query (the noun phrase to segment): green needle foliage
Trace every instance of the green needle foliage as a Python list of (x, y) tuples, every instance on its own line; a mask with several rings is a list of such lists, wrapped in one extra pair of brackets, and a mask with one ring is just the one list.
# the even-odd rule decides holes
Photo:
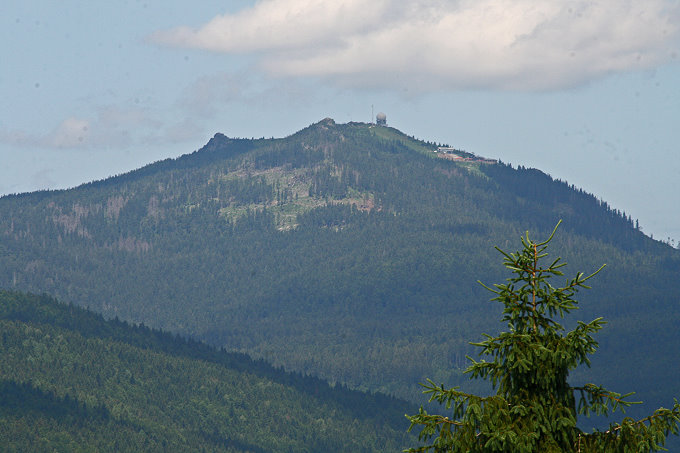
[(680, 404), (676, 399), (673, 409), (658, 409), (651, 416), (638, 420), (624, 418), (622, 422), (611, 424), (607, 430), (587, 433), (577, 427), (577, 415), (605, 415), (636, 403), (626, 400), (632, 393), (620, 394), (592, 384), (576, 387), (570, 386), (567, 381), (570, 370), (584, 364), (590, 366), (589, 355), (596, 351), (597, 344), (592, 335), (601, 329), (605, 323), (601, 317), (587, 323), (579, 322), (576, 328), (569, 332), (553, 318), (561, 318), (578, 307), (574, 295), (605, 266), (590, 275), (578, 273), (561, 287), (550, 285), (550, 278), (562, 276), (560, 257), (545, 268), (539, 263), (548, 256), (546, 250), (559, 224), (548, 239), (538, 243), (531, 240), (528, 233), (522, 239), (522, 251), (507, 253), (496, 247), (504, 258), (504, 264), (513, 274), (505, 284), (497, 284), (492, 288), (483, 285), (497, 296), (492, 299), (503, 304), (503, 321), (507, 322), (509, 330), (495, 337), (485, 335), (486, 340), (472, 344), (481, 348), (480, 356), (488, 356), (489, 360), (473, 361), (466, 371), (473, 378), (489, 379), (497, 393), (493, 396), (482, 397), (460, 391), (458, 387), (446, 388), (428, 379), (424, 392), (451, 412), (451, 416), (431, 415), (421, 407), (418, 414), (406, 417), (412, 422), (409, 430), (421, 425), (419, 439), (428, 445), (406, 451), (413, 452), (593, 452), (645, 452), (662, 450), (668, 433), (677, 434), (680, 420)]

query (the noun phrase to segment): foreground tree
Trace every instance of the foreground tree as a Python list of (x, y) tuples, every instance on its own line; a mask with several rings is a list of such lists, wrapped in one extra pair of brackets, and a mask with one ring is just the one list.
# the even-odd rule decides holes
[(472, 345), (480, 347), (482, 356), (490, 356), (491, 360), (473, 361), (466, 371), (473, 378), (489, 379), (497, 394), (486, 398), (459, 391), (458, 387), (448, 388), (428, 380), (424, 392), (451, 412), (451, 416), (431, 415), (421, 408), (418, 414), (408, 417), (411, 423), (409, 431), (420, 425), (419, 439), (428, 444), (408, 452), (502, 452), (507, 453), (544, 452), (645, 452), (662, 450), (668, 433), (677, 434), (680, 420), (680, 404), (676, 400), (672, 409), (660, 408), (648, 417), (638, 420), (625, 418), (619, 423), (612, 423), (607, 430), (587, 433), (577, 428), (577, 415), (607, 415), (635, 403), (626, 400), (632, 393), (622, 395), (593, 384), (576, 387), (570, 386), (567, 380), (570, 371), (580, 365), (590, 365), (588, 355), (595, 353), (598, 344), (591, 336), (606, 324), (600, 317), (588, 323), (578, 322), (578, 326), (568, 333), (554, 318), (561, 318), (578, 307), (574, 296), (580, 288), (589, 288), (585, 283), (605, 266), (590, 275), (578, 273), (562, 287), (553, 287), (548, 280), (564, 275), (559, 269), (566, 265), (557, 258), (546, 268), (538, 263), (547, 256), (546, 250), (556, 231), (557, 226), (548, 239), (540, 243), (532, 242), (528, 233), (522, 239), (523, 250), (509, 254), (497, 248), (504, 258), (504, 264), (513, 274), (505, 283), (486, 288), (497, 295), (492, 299), (503, 304), (503, 321), (507, 322), (509, 331), (494, 337), (485, 334), (486, 340)]

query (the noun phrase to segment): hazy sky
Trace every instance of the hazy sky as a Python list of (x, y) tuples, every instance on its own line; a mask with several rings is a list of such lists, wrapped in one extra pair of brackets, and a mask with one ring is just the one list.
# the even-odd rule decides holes
[(433, 140), (517, 165), (533, 166), (592, 193), (638, 220), (644, 231), (659, 239), (680, 239), (680, 1), (676, 0), (412, 0), (402, 0), (120, 1), (10, 1), (3, 4), (0, 25), (0, 194), (73, 186), (199, 149), (216, 131), (235, 137), (286, 136), (327, 116), (339, 122), (371, 120), (371, 107), (386, 113), (388, 124), (418, 138)]

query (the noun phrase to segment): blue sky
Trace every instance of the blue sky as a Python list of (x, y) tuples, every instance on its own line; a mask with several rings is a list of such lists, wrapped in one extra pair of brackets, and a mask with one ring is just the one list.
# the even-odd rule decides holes
[(586, 190), (639, 220), (644, 231), (658, 239), (680, 240), (680, 1), (674, 0), (582, 0), (546, 2), (542, 0), (427, 0), (323, 1), (319, 0), (205, 1), (27, 1), (4, 4), (0, 22), (0, 162), (0, 194), (68, 187), (128, 171), (148, 163), (197, 150), (216, 132), (239, 137), (286, 136), (327, 116), (339, 122), (371, 120), (371, 107), (386, 113), (389, 124), (417, 137), (440, 142), (517, 165), (535, 167)]

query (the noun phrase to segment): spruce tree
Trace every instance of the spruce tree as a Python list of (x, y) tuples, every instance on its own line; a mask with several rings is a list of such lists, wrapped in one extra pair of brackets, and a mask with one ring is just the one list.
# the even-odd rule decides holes
[(589, 356), (598, 349), (593, 335), (606, 324), (601, 317), (587, 323), (581, 322), (568, 333), (557, 320), (578, 308), (574, 297), (579, 289), (589, 288), (585, 283), (598, 273), (605, 265), (590, 275), (578, 273), (561, 287), (552, 287), (550, 279), (564, 275), (560, 270), (565, 265), (559, 257), (543, 268), (546, 250), (558, 227), (559, 223), (548, 239), (538, 243), (531, 240), (528, 233), (521, 238), (522, 250), (515, 253), (507, 253), (496, 247), (503, 257), (505, 267), (513, 274), (505, 283), (486, 288), (496, 295), (492, 300), (503, 304), (503, 319), (509, 329), (495, 337), (485, 334), (486, 340), (472, 345), (481, 348), (480, 355), (490, 360), (472, 361), (466, 371), (471, 377), (490, 380), (496, 395), (483, 397), (460, 391), (459, 387), (447, 388), (428, 379), (424, 393), (430, 395), (430, 402), (435, 401), (445, 406), (450, 416), (428, 414), (422, 407), (417, 415), (407, 416), (411, 423), (409, 431), (420, 425), (419, 439), (427, 444), (408, 452), (493, 452), (516, 453), (539, 452), (645, 452), (662, 450), (668, 433), (677, 434), (680, 420), (680, 403), (676, 400), (672, 409), (660, 408), (644, 419), (625, 418), (619, 423), (611, 423), (608, 429), (585, 432), (577, 427), (577, 415), (606, 415), (635, 403), (628, 400), (632, 393), (620, 394), (593, 384), (575, 387), (568, 383), (569, 372), (580, 365), (590, 366)]

